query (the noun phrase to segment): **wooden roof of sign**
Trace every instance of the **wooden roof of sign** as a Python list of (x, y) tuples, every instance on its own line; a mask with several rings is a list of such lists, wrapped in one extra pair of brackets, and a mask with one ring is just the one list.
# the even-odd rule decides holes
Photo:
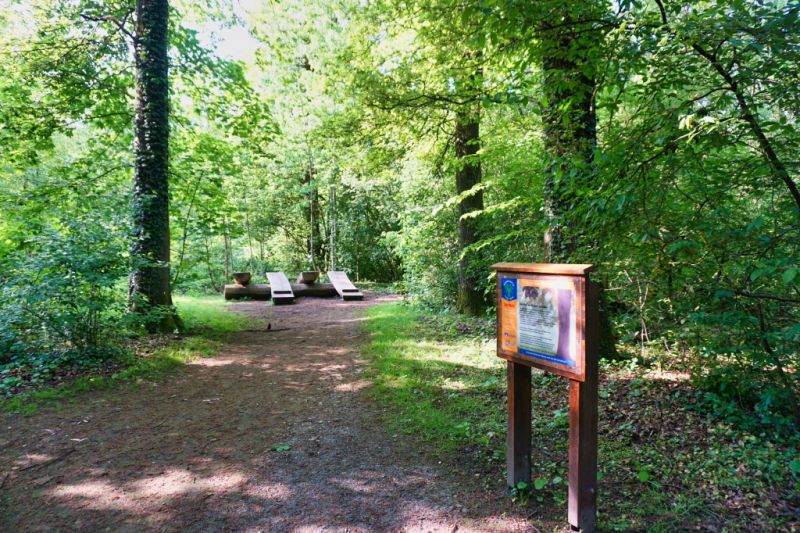
[(564, 264), (542, 263), (526, 263), (500, 262), (491, 266), (492, 270), (507, 272), (532, 273), (538, 274), (561, 275), (584, 276), (596, 268), (594, 264)]

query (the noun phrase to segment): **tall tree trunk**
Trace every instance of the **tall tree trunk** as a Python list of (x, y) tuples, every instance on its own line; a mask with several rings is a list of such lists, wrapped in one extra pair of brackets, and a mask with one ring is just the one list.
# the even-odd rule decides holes
[[(546, 24), (542, 30), (545, 108), (543, 113), (545, 153), (548, 158), (544, 182), (544, 206), (548, 224), (544, 237), (545, 262), (570, 262), (578, 247), (590, 244), (579, 241), (580, 236), (569, 215), (577, 199), (573, 191), (596, 186), (596, 169), (594, 158), (597, 141), (596, 133), (597, 123), (595, 108), (595, 83), (592, 61), (593, 48), (600, 44), (600, 33), (589, 29), (585, 23), (575, 21), (596, 19), (596, 10), (601, 9), (599, 4), (583, 1), (578, 4), (569, 2), (557, 7), (551, 19), (561, 22), (555, 27), (549, 29)], [(608, 311), (607, 299), (601, 289), (600, 298), (600, 349), (602, 357), (618, 358), (613, 330)]]
[(307, 240), (307, 250), (310, 266), (315, 270), (319, 270), (322, 263), (324, 263), (324, 244), (321, 232), (321, 218), (318, 189), (314, 177), (314, 171), (313, 167), (310, 163), (304, 176), (303, 184), (306, 185), (308, 191), (309, 215), (309, 232)]
[(204, 243), (206, 254), (206, 264), (209, 277), (210, 285), (214, 292), (221, 292), (221, 288), (219, 286), (216, 282), (212, 267), (212, 262), (210, 248), (208, 243), (208, 239), (206, 236), (203, 241)]
[[(464, 216), (482, 210), (484, 206), (482, 191), (478, 190), (460, 199), (458, 205), (459, 219), (458, 223), (459, 245), (462, 255), (459, 260), (458, 273), (457, 309), (464, 313), (475, 315), (480, 314), (484, 305), (483, 295), (474, 274), (469, 271), (468, 254), (464, 253), (465, 249), (479, 241), (476, 218)], [(460, 195), (472, 189), (481, 183), (481, 165), (477, 155), (480, 148), (480, 115), (477, 106), (469, 105), (458, 111), (455, 129), (455, 148), (457, 161), (456, 176), (456, 194)]]
[(230, 255), (229, 236), (227, 225), (227, 220), (225, 220), (225, 225), (226, 229), (223, 235), (223, 243), (225, 271), (225, 284), (229, 284), (231, 280), (231, 273), (232, 263)]
[(169, 157), (168, 48), (168, 17), (169, 9), (167, 0), (136, 0), (135, 67), (136, 75), (135, 131), (134, 142), (135, 158), (134, 181), (133, 218), (134, 233), (131, 248), (133, 267), (130, 277), (129, 294), (133, 310), (143, 313), (147, 330), (154, 332), (170, 332), (184, 327), (174, 308), (170, 288), (170, 245), (168, 171)]
[(596, 118), (593, 98), (595, 86), (594, 78), (587, 74), (586, 66), (578, 63), (588, 59), (587, 49), (574, 53), (575, 46), (569, 23), (570, 18), (569, 13), (561, 19), (566, 23), (553, 30), (545, 29), (543, 36), (544, 50), (543, 65), (545, 80), (543, 91), (546, 103), (544, 111), (544, 143), (547, 160), (544, 183), (544, 206), (548, 224), (544, 237), (545, 260), (549, 262), (566, 262), (570, 259), (577, 246), (574, 229), (568, 217), (574, 198), (571, 192), (584, 185), (591, 185), (595, 178), (594, 153), (596, 145)]
[(328, 233), (329, 241), (328, 247), (330, 258), (329, 264), (330, 266), (330, 270), (336, 270), (336, 251), (337, 225), (338, 221), (336, 209), (337, 209), (336, 200), (336, 189), (335, 184), (330, 185), (329, 200), (330, 207), (329, 222), (330, 229)]

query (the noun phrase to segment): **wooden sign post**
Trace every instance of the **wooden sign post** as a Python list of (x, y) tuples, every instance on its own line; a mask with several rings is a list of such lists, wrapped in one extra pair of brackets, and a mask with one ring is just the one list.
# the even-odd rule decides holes
[(497, 263), (491, 267), (497, 272), (497, 355), (507, 360), (508, 399), (508, 434), (507, 449), (509, 486), (514, 487), (521, 481), (531, 485), (531, 366), (570, 378), (569, 400), (570, 426), (568, 489), (568, 520), (574, 531), (591, 532), (595, 530), (596, 516), (599, 294), (597, 285), (587, 278), (594, 265), (506, 263)]

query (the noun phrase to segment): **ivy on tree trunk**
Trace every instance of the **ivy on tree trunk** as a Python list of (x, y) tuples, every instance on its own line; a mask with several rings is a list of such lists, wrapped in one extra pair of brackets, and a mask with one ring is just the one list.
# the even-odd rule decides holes
[[(595, 106), (595, 91), (594, 66), (592, 54), (600, 44), (600, 33), (583, 21), (597, 18), (593, 11), (600, 8), (587, 1), (579, 10), (569, 4), (556, 7), (553, 20), (561, 21), (554, 26), (544, 25), (542, 32), (543, 52), (542, 63), (545, 79), (543, 91), (544, 101), (543, 119), (546, 162), (544, 185), (544, 209), (548, 224), (544, 237), (545, 261), (556, 263), (571, 262), (578, 247), (590, 244), (580, 241), (580, 232), (569, 216), (579, 198), (574, 192), (596, 187), (597, 175), (594, 158), (597, 145), (597, 122)], [(606, 298), (601, 290), (600, 315), (600, 348), (602, 356), (612, 358), (617, 357), (613, 331), (608, 312)]]
[[(574, 35), (574, 28), (567, 24), (561, 24), (556, 29), (544, 29), (543, 69), (545, 74), (543, 119), (544, 123), (544, 144), (547, 157), (544, 184), (544, 204), (548, 225), (544, 238), (546, 260), (550, 262), (564, 262), (569, 260), (577, 245), (569, 214), (574, 198), (573, 191), (585, 185), (590, 185), (595, 178), (594, 153), (596, 145), (596, 116), (594, 106), (595, 81), (588, 71), (585, 54), (588, 50), (582, 50)], [(563, 17), (568, 23), (570, 18), (568, 13)]]
[(168, 171), (169, 162), (168, 35), (169, 0), (136, 0), (136, 28), (134, 41), (136, 85), (134, 148), (135, 152), (133, 208), (133, 241), (131, 246), (132, 270), (130, 277), (129, 293), (132, 310), (143, 314), (146, 327), (150, 332), (170, 332), (183, 327), (174, 309), (170, 289), (170, 266), (169, 194)]

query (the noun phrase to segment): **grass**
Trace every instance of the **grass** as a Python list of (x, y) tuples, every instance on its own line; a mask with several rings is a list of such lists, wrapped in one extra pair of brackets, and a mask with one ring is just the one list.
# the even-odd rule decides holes
[[(599, 486), (598, 516), (601, 529), (617, 531), (639, 530), (670, 531), (707, 527), (728, 531), (779, 530), (800, 527), (794, 510), (800, 503), (800, 465), (797, 442), (774, 439), (765, 434), (752, 434), (714, 419), (691, 404), (697, 396), (688, 383), (661, 374), (616, 366), (604, 366), (600, 385)], [(412, 435), (432, 454), (471, 462), (471, 467), (500, 484), (504, 482), (505, 456), (505, 362), (495, 356), (494, 340), (477, 320), (473, 325), (451, 314), (430, 315), (409, 305), (394, 303), (372, 307), (365, 313), (371, 340), (367, 348), (375, 398), (389, 410), (384, 420), (392, 431)], [(530, 500), (544, 519), (562, 520), (566, 505), (568, 422), (567, 381), (554, 375), (533, 370), (533, 488)]]
[(174, 301), (189, 333), (195, 335), (199, 334), (209, 337), (219, 337), (224, 334), (239, 331), (258, 324), (258, 320), (246, 317), (240, 313), (231, 312), (227, 309), (228, 305), (221, 296), (215, 295), (193, 296), (181, 295), (175, 297)]
[[(503, 363), (491, 354), (491, 342), (483, 338), (468, 337), (460, 339), (451, 338), (450, 328), (443, 328), (439, 331), (429, 331), (427, 325), (421, 322), (422, 312), (404, 304), (394, 303), (372, 307), (367, 311), (368, 327), (373, 337), (368, 349), (376, 398), (398, 411), (403, 416), (390, 418), (388, 422), (394, 431), (418, 435), (439, 451), (450, 451), (465, 440), (475, 439), (488, 445), (502, 429), (500, 420), (494, 413), (496, 406), (493, 397), (500, 392), (498, 386), (503, 379)], [(428, 335), (416, 335), (422, 328)]]
[(109, 375), (88, 374), (54, 387), (46, 387), (14, 396), (0, 402), (0, 408), (6, 411), (29, 415), (35, 413), (38, 408), (45, 403), (72, 398), (80, 393), (92, 390), (108, 389), (122, 383), (135, 383), (162, 379), (175, 369), (200, 357), (213, 357), (222, 345), (221, 338), (226, 334), (257, 325), (258, 321), (229, 311), (223, 298), (215, 296), (177, 296), (174, 302), (186, 325), (187, 335), (171, 339), (164, 345), (160, 346), (144, 357), (128, 354), (123, 361), (123, 368)]

